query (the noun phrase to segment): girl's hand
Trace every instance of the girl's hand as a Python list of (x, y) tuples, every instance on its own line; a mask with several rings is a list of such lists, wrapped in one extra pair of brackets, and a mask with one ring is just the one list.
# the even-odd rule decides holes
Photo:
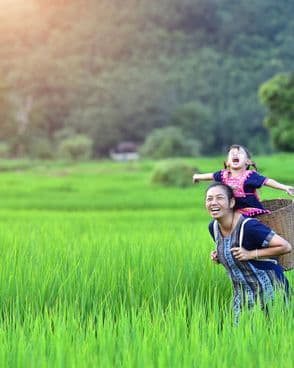
[(245, 249), (246, 248), (240, 247), (234, 247), (230, 249), (234, 257), (235, 258), (239, 261), (247, 261), (254, 258), (254, 256), (252, 256), (252, 252)]
[(193, 177), (193, 183), (195, 184), (199, 183), (198, 175), (196, 174), (194, 174)]
[(211, 257), (211, 259), (214, 263), (219, 264), (218, 256), (217, 255), (217, 251), (212, 251), (210, 255)]
[(288, 188), (287, 186), (285, 190), (290, 196), (294, 196), (294, 187), (288, 186)]

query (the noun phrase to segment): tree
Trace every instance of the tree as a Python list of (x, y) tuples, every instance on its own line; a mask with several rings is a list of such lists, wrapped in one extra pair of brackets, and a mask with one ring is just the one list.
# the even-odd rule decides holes
[(11, 93), (10, 89), (8, 85), (4, 79), (0, 77), (0, 141), (7, 140), (14, 136), (17, 132), (18, 129), (16, 123), (14, 113), (14, 104), (11, 98)]
[(178, 127), (182, 129), (185, 135), (192, 137), (199, 142), (205, 142), (201, 148), (201, 153), (207, 153), (207, 148), (209, 148), (213, 142), (214, 130), (212, 115), (210, 110), (204, 105), (196, 101), (194, 101), (182, 105), (175, 111), (171, 119), (171, 124)]
[(174, 157), (193, 156), (199, 154), (199, 148), (200, 144), (198, 141), (189, 139), (185, 137), (182, 131), (179, 127), (167, 126), (169, 127), (154, 129), (146, 139), (140, 151), (142, 155), (148, 157), (156, 159)]
[(7, 8), (0, 22), (0, 74), (4, 76), (10, 88), (9, 95), (17, 106), (13, 108), (16, 119), (16, 125), (9, 116), (8, 123), (0, 133), (9, 146), (14, 139), (15, 155), (29, 154), (33, 143), (37, 140), (56, 146), (55, 137), (64, 132), (85, 135), (93, 140), (93, 154), (97, 157), (104, 156), (121, 141), (133, 141), (139, 144), (155, 129), (171, 125), (180, 127), (184, 135), (194, 137), (202, 143), (201, 154), (218, 154), (234, 141), (254, 148), (257, 141), (260, 154), (268, 149), (268, 132), (262, 125), (264, 110), (258, 101), (256, 92), (260, 84), (275, 74), (292, 68), (294, 53), (293, 43), (294, 25), (293, 16), (294, 2), (289, 0), (251, 0), (181, 0), (125, 0), (123, 4), (120, 0), (29, 0), (21, 5)]
[(93, 144), (92, 140), (88, 137), (84, 135), (80, 134), (66, 139), (60, 142), (59, 149), (61, 157), (66, 158), (73, 160), (87, 160), (90, 158), (92, 150), (92, 144)]
[(275, 147), (281, 150), (292, 152), (294, 151), (294, 107), (293, 103), (294, 99), (294, 74), (279, 74), (261, 85), (259, 92), (259, 96), (262, 103), (265, 104), (268, 109), (268, 114), (264, 121), (265, 126), (269, 129)]

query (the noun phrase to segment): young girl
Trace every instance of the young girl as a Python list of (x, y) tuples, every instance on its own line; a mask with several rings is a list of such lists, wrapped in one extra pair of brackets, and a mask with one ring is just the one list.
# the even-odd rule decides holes
[[(248, 150), (243, 146), (234, 144), (229, 148), (227, 160), (225, 163), (225, 169), (214, 173), (194, 174), (193, 178), (193, 182), (196, 183), (203, 180), (212, 180), (229, 185), (233, 190), (237, 202), (236, 207), (241, 214), (252, 217), (259, 214), (270, 213), (270, 211), (264, 208), (258, 197), (256, 189), (264, 185), (277, 189), (283, 190), (293, 197), (294, 193), (294, 188), (280, 183), (272, 179), (260, 175), (256, 170), (255, 163), (251, 161), (251, 156)], [(253, 166), (254, 170), (250, 170), (250, 166)]]

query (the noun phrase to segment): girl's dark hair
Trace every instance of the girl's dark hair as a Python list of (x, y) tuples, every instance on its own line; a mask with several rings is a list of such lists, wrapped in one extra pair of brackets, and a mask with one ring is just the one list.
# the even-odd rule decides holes
[[(232, 144), (227, 150), (228, 153), (231, 149), (239, 149), (237, 150), (243, 149), (245, 152), (248, 159), (251, 159), (251, 154), (249, 150), (244, 146), (236, 144)], [(258, 171), (255, 162), (251, 161), (251, 163), (247, 165), (246, 169), (249, 170), (251, 166), (255, 169), (254, 170)], [(224, 168), (227, 169), (227, 165), (225, 161), (224, 164)]]
[(221, 187), (224, 189), (229, 200), (229, 201), (234, 198), (235, 198), (233, 190), (229, 185), (219, 182), (213, 182), (207, 187), (206, 192), (207, 193), (211, 188), (220, 186)]

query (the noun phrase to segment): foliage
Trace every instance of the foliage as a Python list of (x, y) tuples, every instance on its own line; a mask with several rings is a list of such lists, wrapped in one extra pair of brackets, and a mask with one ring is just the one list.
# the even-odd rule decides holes
[[(257, 137), (259, 153), (269, 150), (267, 129), (262, 125), (265, 110), (258, 104), (257, 93), (259, 85), (277, 73), (291, 70), (294, 57), (293, 40), (294, 34), (293, 1), (256, 0), (252, 1), (214, 0), (125, 0), (123, 7), (118, 0), (52, 1), (29, 0), (18, 6), (9, 7), (0, 23), (0, 68), (1, 80), (0, 105), (0, 139), (10, 143), (15, 156), (29, 155), (31, 140), (48, 139), (53, 146), (59, 131), (70, 130), (75, 134), (83, 134), (93, 139), (92, 156), (98, 157), (105, 156), (121, 141), (132, 141), (141, 144), (154, 129), (174, 125), (181, 127), (184, 135), (202, 142), (201, 153), (212, 154), (220, 153), (233, 142), (255, 147), (252, 137)], [(2, 95), (6, 102), (2, 104)]]
[(155, 159), (174, 157), (191, 156), (199, 154), (199, 147), (200, 145), (198, 141), (189, 139), (185, 137), (181, 129), (178, 127), (169, 126), (169, 127), (154, 129), (146, 139), (140, 150), (140, 152), (143, 156)]
[[(14, 110), (15, 106), (11, 98), (11, 89), (7, 82), (6, 82), (4, 78), (0, 73), (0, 115), (1, 119), (0, 120), (0, 140), (4, 141), (4, 140), (8, 141), (15, 136), (18, 132), (19, 128), (16, 123), (14, 115)], [(1, 73), (1, 68), (0, 71)]]
[(158, 163), (155, 167), (152, 173), (151, 178), (151, 182), (156, 184), (160, 184), (166, 186), (186, 187), (192, 184), (192, 176), (197, 170), (190, 165), (185, 162), (181, 160), (166, 160)]
[(0, 142), (0, 158), (8, 158), (10, 154), (10, 150), (9, 145), (5, 142)]
[(278, 149), (291, 152), (294, 152), (294, 109), (293, 105), (294, 95), (294, 74), (278, 74), (273, 78), (264, 83), (260, 88), (259, 93), (260, 99), (268, 107), (268, 114), (264, 121), (265, 125), (270, 131), (274, 144)]
[(34, 140), (31, 144), (29, 150), (29, 155), (31, 158), (40, 159), (44, 159), (44, 160), (56, 158), (56, 153), (53, 147), (52, 143), (49, 139), (41, 137), (38, 137), (40, 138)]
[(199, 154), (200, 150), (202, 152), (209, 153), (211, 146), (214, 141), (215, 132), (214, 131), (214, 123), (212, 118), (212, 114), (211, 110), (204, 105), (196, 101), (187, 103), (176, 109), (171, 118), (171, 124), (180, 128), (189, 137), (194, 137), (194, 142), (188, 142), (191, 146), (190, 151), (188, 148), (187, 154), (193, 156)]
[(80, 134), (81, 135), (76, 135), (72, 137), (65, 139), (61, 141), (59, 147), (59, 151), (60, 157), (61, 157), (73, 160), (87, 160), (90, 158), (92, 145), (93, 144), (92, 140), (88, 137)]

